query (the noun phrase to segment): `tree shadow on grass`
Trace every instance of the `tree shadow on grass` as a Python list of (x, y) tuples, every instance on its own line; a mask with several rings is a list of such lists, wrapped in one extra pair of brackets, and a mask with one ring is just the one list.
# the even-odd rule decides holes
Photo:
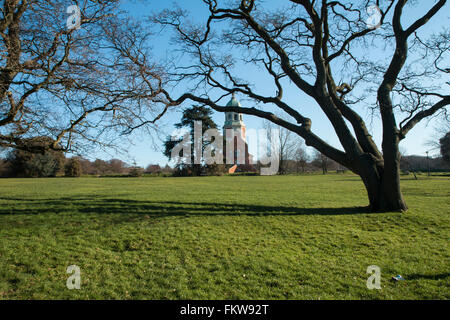
[(421, 280), (425, 279), (430, 280), (438, 280), (445, 279), (450, 277), (450, 273), (445, 273), (441, 274), (428, 275), (420, 274), (413, 274), (406, 276), (405, 275), (406, 280)]
[(366, 214), (371, 212), (365, 207), (347, 207), (335, 208), (331, 207), (319, 208), (305, 208), (285, 206), (275, 206), (244, 204), (226, 203), (199, 202), (155, 201), (145, 201), (114, 198), (103, 198), (88, 196), (74, 197), (55, 199), (30, 199), (0, 198), (2, 200), (17, 201), (17, 203), (5, 205), (0, 208), (0, 215), (13, 214), (13, 215), (24, 214), (65, 213), (76, 212), (90, 214), (141, 214), (161, 217), (168, 216), (212, 216), (216, 215), (253, 216), (266, 216), (275, 215), (279, 216), (300, 215), (343, 215)]

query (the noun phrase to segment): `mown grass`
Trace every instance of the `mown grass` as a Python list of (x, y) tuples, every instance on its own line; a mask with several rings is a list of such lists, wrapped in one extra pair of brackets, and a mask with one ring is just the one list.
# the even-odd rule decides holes
[[(407, 213), (369, 213), (364, 208), (367, 203), (364, 187), (358, 177), (351, 175), (306, 176), (164, 178), (0, 179), (0, 299), (419, 299), (450, 299), (449, 245), (450, 179), (445, 177), (402, 181), (403, 190), (410, 209)], [(67, 290), (66, 285), (66, 269), (70, 264), (81, 267), (81, 290)], [(367, 290), (368, 265), (378, 265), (382, 271), (381, 290)], [(388, 279), (399, 274), (407, 280), (394, 283)]]

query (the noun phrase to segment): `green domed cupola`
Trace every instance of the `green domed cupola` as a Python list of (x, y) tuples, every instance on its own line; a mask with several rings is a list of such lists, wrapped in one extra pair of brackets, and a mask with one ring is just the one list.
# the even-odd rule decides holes
[(226, 106), (229, 107), (229, 106), (232, 107), (241, 107), (241, 106), (240, 102), (236, 99), (235, 95), (233, 94), (231, 99), (227, 104)]
[[(243, 116), (241, 113), (231, 112), (226, 112), (225, 115), (225, 120), (224, 129), (239, 129), (243, 127), (245, 127), (245, 125), (243, 121)], [(231, 99), (227, 104), (226, 107), (241, 107), (241, 106), (240, 102), (236, 99), (234, 93)]]

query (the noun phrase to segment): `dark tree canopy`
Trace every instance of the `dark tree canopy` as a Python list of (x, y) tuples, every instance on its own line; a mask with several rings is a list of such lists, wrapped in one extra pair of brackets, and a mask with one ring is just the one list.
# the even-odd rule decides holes
[(440, 151), (443, 158), (447, 163), (450, 163), (450, 133), (449, 131), (446, 135), (439, 140), (440, 146)]
[[(165, 144), (165, 148), (164, 155), (170, 159), (177, 161), (177, 159), (172, 159), (172, 151), (174, 147), (183, 143), (188, 144), (185, 146), (191, 150), (191, 163), (187, 164), (178, 160), (177, 166), (178, 170), (187, 174), (188, 169), (193, 175), (200, 175), (207, 165), (203, 163), (194, 163), (195, 148), (194, 141), (194, 136), (195, 122), (201, 123), (202, 129), (202, 134), (211, 129), (217, 129), (217, 126), (211, 117), (212, 115), (212, 110), (206, 107), (194, 105), (185, 109), (183, 112), (180, 122), (174, 125), (177, 129), (187, 129), (191, 140), (188, 142), (183, 140), (183, 138), (173, 140), (171, 136), (167, 137)], [(201, 147), (202, 156), (206, 148), (210, 142), (203, 139)], [(180, 154), (179, 157), (186, 157), (187, 155)]]
[[(65, 158), (63, 151), (53, 150), (46, 150), (41, 153), (34, 153), (18, 149), (13, 149), (8, 156), (8, 161), (11, 167), (12, 175), (16, 177), (54, 177), (63, 171)], [(25, 140), (27, 146), (33, 150), (36, 150), (42, 147), (53, 143), (54, 141), (48, 137), (38, 137)]]
[[(429, 1), (425, 12), (413, 12), (417, 17), (411, 22), (405, 23), (405, 17), (410, 14), (415, 2), (406, 0), (376, 1), (380, 11), (378, 26), (367, 24), (366, 8), (371, 1), (330, 1), (290, 0), (289, 4), (274, 10), (267, 10), (261, 0), (229, 1), (203, 0), (210, 15), (198, 24), (191, 21), (188, 13), (180, 8), (169, 9), (153, 16), (151, 21), (165, 27), (171, 27), (175, 34), (175, 45), (187, 58), (179, 62), (171, 71), (173, 82), (186, 85), (189, 89), (179, 96), (165, 94), (172, 105), (181, 104), (188, 100), (195, 101), (221, 112), (230, 111), (261, 117), (294, 132), (322, 154), (360, 175), (367, 189), (370, 205), (373, 210), (406, 210), (407, 206), (400, 191), (399, 166), (399, 143), (422, 120), (445, 112), (450, 100), (445, 81), (449, 72), (448, 66), (449, 32), (445, 29), (431, 36), (426, 33), (427, 24), (440, 10), (445, 10), (446, 0)], [(341, 146), (333, 146), (323, 140), (315, 130), (314, 121), (303, 114), (309, 108), (318, 108), (330, 122)], [(359, 108), (369, 106), (373, 115), (381, 120), (382, 134), (381, 150), (374, 141)], [(260, 92), (247, 76), (249, 71), (259, 67), (272, 79), (273, 91)], [(238, 94), (252, 100), (255, 107), (225, 107), (224, 102), (233, 94)], [(284, 98), (285, 89), (298, 92), (298, 102), (289, 104)], [(307, 105), (301, 100), (306, 94), (316, 105)], [(288, 119), (276, 116), (276, 112), (283, 112)]]
[(202, 126), (202, 133), (210, 129), (217, 129), (217, 125), (212, 119), (211, 117), (213, 113), (211, 109), (203, 106), (195, 106), (195, 105), (191, 107), (184, 110), (181, 119), (179, 123), (175, 124), (175, 127), (180, 129), (183, 128), (189, 128), (192, 133), (194, 132), (194, 125), (195, 121), (201, 122)]

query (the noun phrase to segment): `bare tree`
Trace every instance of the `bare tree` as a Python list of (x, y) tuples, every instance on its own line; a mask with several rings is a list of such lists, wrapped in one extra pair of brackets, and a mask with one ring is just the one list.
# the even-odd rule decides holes
[[(67, 151), (72, 151), (84, 146), (91, 150), (95, 144), (110, 146), (118, 136), (112, 133), (127, 131), (131, 128), (154, 123), (167, 110), (168, 105), (157, 101), (160, 93), (158, 89), (162, 82), (162, 69), (150, 60), (150, 50), (135, 40), (149, 36), (135, 33), (133, 21), (120, 11), (119, 0), (88, 0), (84, 1), (52, 0), (6, 0), (0, 2), (0, 146), (33, 151), (42, 151), (49, 148)], [(25, 143), (31, 138), (39, 136), (51, 137), (53, 142), (34, 149)], [(79, 5), (71, 13), (67, 14), (68, 8), (74, 4)], [(72, 27), (70, 19), (79, 24)]]
[[(285, 174), (287, 171), (287, 160), (291, 160), (294, 158), (296, 143), (295, 136), (293, 132), (279, 125), (277, 125), (270, 121), (264, 120), (263, 126), (267, 133), (268, 140), (275, 144), (276, 148), (273, 148), (278, 152), (279, 166), (279, 174)], [(272, 139), (275, 138), (275, 141)]]
[(146, 173), (155, 174), (160, 174), (162, 172), (162, 168), (157, 164), (150, 164), (146, 167), (145, 171)]
[[(193, 100), (221, 112), (232, 111), (264, 118), (297, 134), (310, 146), (359, 175), (365, 184), (372, 210), (406, 210), (407, 206), (400, 191), (399, 154), (398, 145), (418, 122), (445, 111), (450, 101), (450, 96), (445, 94), (441, 81), (450, 70), (442, 64), (450, 46), (448, 29), (425, 39), (421, 29), (446, 5), (446, 0), (440, 0), (429, 4), (429, 9), (408, 26), (403, 25), (402, 18), (407, 8), (407, 0), (375, 1), (380, 10), (378, 26), (366, 24), (365, 10), (370, 1), (328, 1), (290, 0), (290, 6), (268, 11), (259, 0), (234, 1), (222, 6), (215, 0), (203, 0), (210, 13), (204, 23), (196, 24), (188, 19), (188, 13), (180, 8), (166, 10), (154, 16), (152, 21), (175, 30), (177, 47), (192, 58), (185, 65), (180, 62), (172, 71), (173, 81), (188, 86), (184, 94), (173, 98), (166, 91), (166, 97), (171, 104), (181, 104), (187, 100)], [(314, 132), (312, 120), (303, 115), (301, 110), (314, 107), (303, 104), (300, 93), (309, 96), (328, 119), (342, 147), (335, 147), (327, 143)], [(357, 106), (370, 105), (373, 113), (380, 115), (382, 127), (382, 153), (377, 147), (362, 116), (356, 112)], [(251, 66), (262, 67), (273, 80), (274, 94), (266, 91), (262, 93), (246, 78)], [(254, 107), (226, 107), (224, 103), (232, 93), (242, 95), (254, 101)], [(299, 101), (294, 105), (288, 103), (282, 98), (286, 87), (299, 92)], [(261, 105), (274, 108), (290, 117), (288, 122)], [(380, 53), (376, 46), (386, 46), (386, 52)], [(248, 70), (242, 72), (242, 64), (246, 65)]]
[(295, 150), (294, 157), (295, 164), (296, 168), (296, 173), (305, 173), (306, 168), (309, 158), (308, 154), (304, 145), (303, 141), (300, 141), (297, 145)]
[(315, 166), (321, 169), (324, 175), (328, 173), (328, 169), (330, 160), (327, 156), (316, 150), (313, 157), (313, 164), (315, 164)]
[(399, 149), (400, 157), (400, 167), (412, 172), (414, 176), (415, 180), (418, 180), (415, 170), (412, 166), (411, 163), (408, 158), (407, 151), (405, 148), (400, 147)]

